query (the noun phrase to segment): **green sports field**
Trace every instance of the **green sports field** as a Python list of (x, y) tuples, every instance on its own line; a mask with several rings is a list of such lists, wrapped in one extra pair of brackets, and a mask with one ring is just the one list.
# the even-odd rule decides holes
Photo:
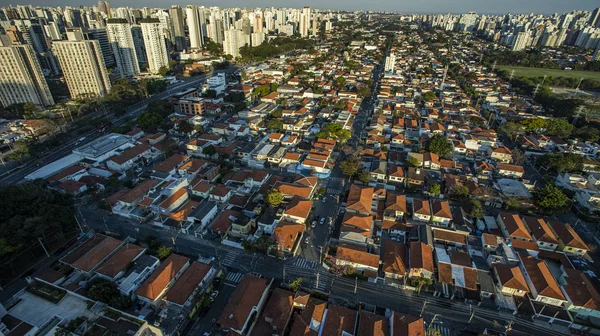
[(542, 77), (545, 75), (555, 77), (570, 77), (578, 79), (583, 78), (589, 79), (600, 80), (600, 72), (578, 71), (574, 71), (555, 69), (533, 68), (526, 67), (506, 66), (499, 66), (497, 67), (508, 72), (515, 70), (514, 76), (519, 77)]

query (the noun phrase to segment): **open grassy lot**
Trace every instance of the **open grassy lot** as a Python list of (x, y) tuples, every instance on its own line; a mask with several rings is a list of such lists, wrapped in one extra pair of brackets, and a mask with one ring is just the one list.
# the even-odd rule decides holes
[(511, 70), (515, 70), (515, 77), (542, 77), (545, 75), (555, 77), (569, 77), (578, 79), (583, 78), (596, 80), (600, 80), (600, 72), (578, 71), (574, 71), (555, 69), (533, 68), (526, 67), (508, 66), (499, 66), (497, 67), (510, 73)]

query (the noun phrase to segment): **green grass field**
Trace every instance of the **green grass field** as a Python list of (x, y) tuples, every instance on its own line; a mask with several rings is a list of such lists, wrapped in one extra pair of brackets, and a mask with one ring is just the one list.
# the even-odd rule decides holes
[(497, 67), (508, 72), (515, 70), (514, 76), (519, 77), (542, 77), (545, 75), (555, 77), (569, 77), (578, 79), (583, 78), (589, 79), (600, 80), (600, 72), (576, 71), (563, 70), (555, 69), (533, 68), (526, 67), (506, 66), (499, 66)]

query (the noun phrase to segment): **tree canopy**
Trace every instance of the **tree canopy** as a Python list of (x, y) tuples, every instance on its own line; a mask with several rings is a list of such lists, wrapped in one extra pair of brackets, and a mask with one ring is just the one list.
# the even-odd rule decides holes
[(283, 195), (278, 189), (274, 188), (270, 190), (269, 190), (266, 195), (265, 197), (265, 201), (269, 204), (275, 207), (279, 206), (282, 203), (283, 199)]
[(542, 188), (535, 189), (533, 193), (533, 198), (535, 205), (541, 209), (548, 214), (553, 214), (563, 212), (567, 209), (570, 204), (569, 198), (558, 188), (555, 185), (549, 184)]
[(354, 156), (347, 159), (340, 164), (340, 167), (345, 176), (354, 176), (357, 172), (360, 167), (361, 167), (361, 162)]
[(341, 125), (336, 123), (331, 123), (324, 126), (321, 130), (316, 136), (319, 138), (335, 139), (343, 143), (347, 141), (351, 137), (351, 133), (349, 130), (343, 129)]
[(444, 136), (440, 134), (435, 134), (428, 140), (426, 145), (427, 151), (432, 152), (439, 155), (443, 157), (449, 155), (453, 149), (453, 144)]

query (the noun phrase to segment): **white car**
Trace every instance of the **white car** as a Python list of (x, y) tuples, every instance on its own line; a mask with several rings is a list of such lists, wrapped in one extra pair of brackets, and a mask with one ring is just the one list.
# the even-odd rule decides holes
[(323, 225), (325, 222), (325, 217), (322, 217), (320, 220), (320, 224)]
[(311, 225), (312, 228), (315, 228), (316, 226), (317, 221), (315, 220), (314, 220)]
[(323, 197), (322, 200), (323, 203), (325, 203), (327, 199), (327, 197)]

